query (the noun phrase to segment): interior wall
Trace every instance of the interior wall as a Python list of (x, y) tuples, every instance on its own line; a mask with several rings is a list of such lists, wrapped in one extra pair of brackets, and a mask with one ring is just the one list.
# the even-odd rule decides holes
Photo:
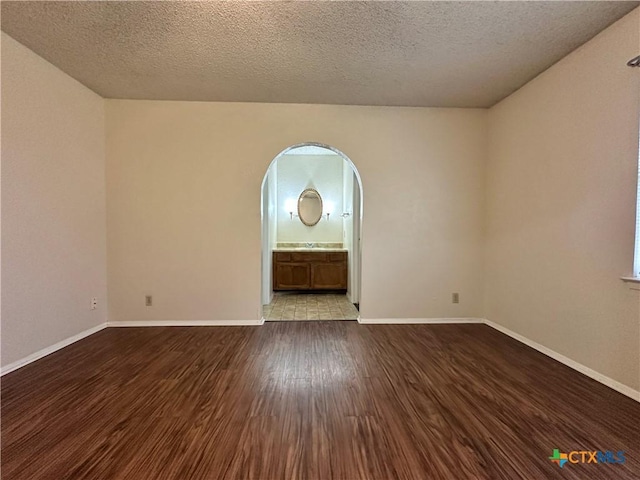
[(277, 243), (277, 162), (272, 164), (268, 172), (265, 186), (267, 189), (267, 202), (266, 214), (267, 234), (265, 238), (263, 235), (263, 260), (267, 265), (267, 270), (266, 275), (262, 282), (263, 296), (262, 303), (266, 305), (272, 302), (273, 296), (273, 257), (272, 253)]
[(268, 217), (267, 221), (269, 226), (269, 233), (268, 237), (269, 245), (269, 250), (273, 250), (275, 248), (277, 241), (277, 228), (278, 230), (277, 221), (277, 181), (278, 169), (277, 162), (274, 162), (271, 166), (267, 174), (268, 194)]
[[(342, 243), (343, 239), (342, 221), (340, 216), (343, 206), (342, 190), (343, 184), (343, 166), (344, 160), (338, 155), (332, 153), (325, 155), (311, 155), (285, 154), (277, 159), (277, 243), (304, 243), (308, 242), (317, 243)], [(333, 211), (328, 220), (324, 217), (315, 225), (311, 227), (304, 225), (297, 216), (296, 210), (293, 219), (286, 207), (288, 202), (292, 202), (297, 206), (298, 197), (306, 188), (312, 188), (318, 191), (323, 201), (323, 211), (326, 211), (328, 202), (334, 206)]]
[[(104, 100), (2, 32), (2, 188), (2, 367), (7, 366), (45, 348), (106, 322), (106, 238)], [(90, 310), (91, 297), (98, 297), (97, 310)]]
[(490, 110), (489, 159), (487, 170), (487, 230), (485, 311), (487, 318), (636, 390), (640, 389), (640, 316), (638, 292), (631, 290), (619, 278), (631, 273), (633, 261), (638, 148), (640, 72), (624, 65), (639, 52), (640, 9), (631, 13)]
[(343, 230), (343, 247), (347, 250), (348, 260), (348, 283), (347, 294), (350, 300), (355, 298), (353, 289), (354, 283), (354, 260), (353, 225), (354, 220), (353, 211), (353, 195), (355, 174), (347, 161), (342, 161), (343, 175), (343, 213), (348, 213), (349, 215), (342, 218)]
[(362, 261), (361, 257), (362, 251), (362, 237), (361, 233), (362, 225), (362, 212), (363, 208), (362, 199), (362, 190), (355, 172), (353, 174), (353, 183), (354, 187), (352, 190), (353, 195), (352, 200), (353, 214), (352, 229), (353, 227), (352, 239), (353, 253), (350, 258), (351, 270), (351, 283), (350, 298), (353, 303), (359, 303), (361, 295), (361, 269)]
[[(114, 321), (137, 320), (227, 320), (260, 318), (261, 248), (260, 208), (261, 182), (272, 159), (286, 147), (306, 142), (329, 144), (344, 152), (355, 163), (362, 178), (366, 209), (363, 221), (361, 312), (362, 318), (417, 318), (477, 316), (482, 306), (482, 269), (483, 173), (486, 151), (486, 110), (476, 109), (447, 109), (340, 106), (107, 100), (108, 275), (110, 319)], [(154, 307), (144, 307), (144, 294), (154, 294)], [(451, 304), (451, 292), (460, 292), (461, 304)]]
[(271, 303), (273, 293), (272, 284), (273, 261), (272, 254), (275, 244), (276, 236), (276, 222), (275, 217), (276, 213), (275, 190), (275, 173), (276, 167), (274, 163), (269, 170), (265, 179), (262, 191), (262, 285), (262, 304), (266, 305)]

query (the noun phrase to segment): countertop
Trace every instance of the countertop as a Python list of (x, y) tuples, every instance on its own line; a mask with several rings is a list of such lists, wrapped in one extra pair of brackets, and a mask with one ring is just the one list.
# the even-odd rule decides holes
[(274, 248), (273, 251), (276, 252), (347, 252), (347, 249), (343, 248), (316, 247), (290, 247), (286, 248)]

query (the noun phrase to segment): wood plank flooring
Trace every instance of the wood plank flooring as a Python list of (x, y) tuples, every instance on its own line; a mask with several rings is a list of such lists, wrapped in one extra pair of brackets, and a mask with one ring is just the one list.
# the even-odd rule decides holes
[[(2, 378), (1, 470), (2, 480), (35, 479), (324, 479), (640, 479), (640, 404), (483, 325), (360, 325), (355, 322), (271, 322), (259, 327), (109, 328)], [(625, 451), (625, 464), (566, 464), (562, 469), (548, 459), (556, 447), (563, 452), (574, 450)]]

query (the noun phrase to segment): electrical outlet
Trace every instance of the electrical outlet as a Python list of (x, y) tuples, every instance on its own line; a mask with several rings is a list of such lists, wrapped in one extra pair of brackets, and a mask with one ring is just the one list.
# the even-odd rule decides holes
[(145, 306), (149, 307), (152, 306), (152, 297), (151, 295), (147, 295), (146, 297), (145, 295)]
[(97, 309), (98, 300), (97, 297), (92, 297), (90, 305), (90, 309), (93, 310)]
[(457, 304), (459, 303), (459, 293), (452, 293), (452, 303)]

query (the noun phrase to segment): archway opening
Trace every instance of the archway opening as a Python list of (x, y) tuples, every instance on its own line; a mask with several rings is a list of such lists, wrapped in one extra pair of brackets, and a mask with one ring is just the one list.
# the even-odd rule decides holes
[(361, 287), (361, 254), (363, 201), (361, 176), (349, 157), (335, 147), (315, 142), (306, 142), (287, 147), (273, 159), (266, 172), (261, 186), (262, 278), (261, 302), (263, 319), (267, 321), (294, 320), (355, 320), (359, 318)]

